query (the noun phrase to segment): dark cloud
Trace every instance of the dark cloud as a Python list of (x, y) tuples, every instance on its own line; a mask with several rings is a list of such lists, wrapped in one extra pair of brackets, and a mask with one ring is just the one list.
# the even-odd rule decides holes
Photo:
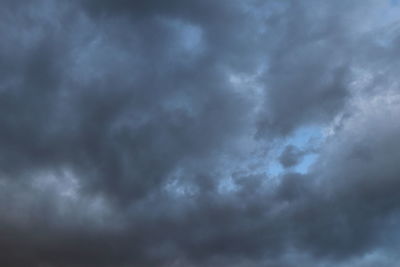
[[(0, 12), (0, 201), (0, 266), (62, 267), (79, 266), (239, 266), (393, 266), (399, 244), (396, 224), (399, 214), (398, 180), (399, 128), (395, 122), (400, 115), (396, 65), (398, 33), (396, 24), (381, 15), (387, 8), (379, 1), (305, 1), (301, 3), (271, 1), (106, 1), (78, 0), (62, 3), (45, 0), (21, 4), (14, 1), (3, 1), (4, 7)], [(300, 146), (286, 145), (295, 132), (310, 126), (320, 128), (324, 135), (318, 149), (305, 141)], [(265, 169), (276, 145), (284, 150), (276, 159), (287, 169), (283, 174), (273, 174)], [(310, 152), (319, 154), (308, 172), (301, 174), (293, 171)]]
[(288, 145), (281, 154), (279, 158), (279, 161), (283, 167), (288, 168), (298, 165), (301, 161), (306, 152), (301, 150), (298, 148), (292, 145)]

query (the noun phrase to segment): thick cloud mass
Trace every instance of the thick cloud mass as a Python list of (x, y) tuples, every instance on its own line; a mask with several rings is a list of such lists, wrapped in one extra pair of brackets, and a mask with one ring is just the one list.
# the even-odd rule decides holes
[[(115, 267), (138, 266), (172, 267), (261, 266), (276, 267), (309, 266), (314, 267), (397, 266), (400, 234), (397, 228), (400, 217), (400, 196), (397, 191), (400, 186), (400, 142), (400, 100), (397, 59), (400, 36), (399, 7), (380, 0), (297, 1), (221, 0), (126, 1), (122, 0), (16, 1), (2, 0), (0, 18), (0, 265), (11, 267)], [(316, 157), (307, 171), (296, 171), (310, 152)], [(300, 133), (307, 130), (316, 132), (319, 142), (314, 142)], [(279, 162), (283, 170), (271, 170), (271, 162)]]

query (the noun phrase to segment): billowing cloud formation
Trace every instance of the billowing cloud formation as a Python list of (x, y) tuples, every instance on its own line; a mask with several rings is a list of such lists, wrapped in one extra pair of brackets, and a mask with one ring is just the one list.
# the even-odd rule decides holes
[[(389, 2), (374, 0), (307, 1), (209, 0), (138, 1), (78, 0), (61, 2), (43, 0), (26, 3), (4, 0), (0, 15), (0, 217), (0, 266), (62, 267), (89, 266), (177, 266), (274, 266), (278, 267), (305, 266), (393, 266), (400, 260), (397, 255), (400, 238), (396, 225), (399, 219), (400, 199), (398, 195), (400, 147), (398, 143), (400, 108), (397, 58), (400, 29), (397, 20), (400, 10)], [(295, 168), (310, 151), (318, 156), (307, 171), (298, 173)], [(298, 134), (303, 129), (318, 129), (319, 142), (313, 142)], [(279, 161), (287, 170), (278, 173), (268, 169), (272, 161)]]

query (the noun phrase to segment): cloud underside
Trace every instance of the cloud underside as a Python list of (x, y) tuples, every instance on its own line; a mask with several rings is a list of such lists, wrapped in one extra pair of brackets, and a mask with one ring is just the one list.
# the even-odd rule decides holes
[[(105, 267), (146, 266), (167, 267), (232, 266), (311, 267), (395, 266), (400, 238), (398, 230), (400, 199), (400, 142), (400, 94), (398, 88), (398, 47), (400, 27), (396, 20), (400, 12), (396, 7), (378, 0), (301, 1), (177, 0), (166, 1), (76, 0), (61, 3), (47, 0), (24, 3), (5, 0), (0, 11), (0, 173), (0, 265), (12, 267), (26, 266), (39, 267)], [(292, 145), (294, 136), (303, 129), (318, 129), (318, 140), (309, 138)], [(296, 169), (310, 154), (315, 158), (308, 170), (300, 173)], [(283, 167), (278, 174), (269, 171), (272, 161)]]

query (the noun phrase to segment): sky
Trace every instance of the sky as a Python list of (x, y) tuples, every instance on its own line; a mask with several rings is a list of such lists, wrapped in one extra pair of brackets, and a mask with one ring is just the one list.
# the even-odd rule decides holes
[(393, 0), (140, 0), (119, 0), (23, 1), (1, 0), (0, 17), (0, 266), (15, 267), (306, 267), (391, 267), (399, 265), (400, 233), (398, 226), (400, 221), (400, 84), (399, 78), (400, 4)]

